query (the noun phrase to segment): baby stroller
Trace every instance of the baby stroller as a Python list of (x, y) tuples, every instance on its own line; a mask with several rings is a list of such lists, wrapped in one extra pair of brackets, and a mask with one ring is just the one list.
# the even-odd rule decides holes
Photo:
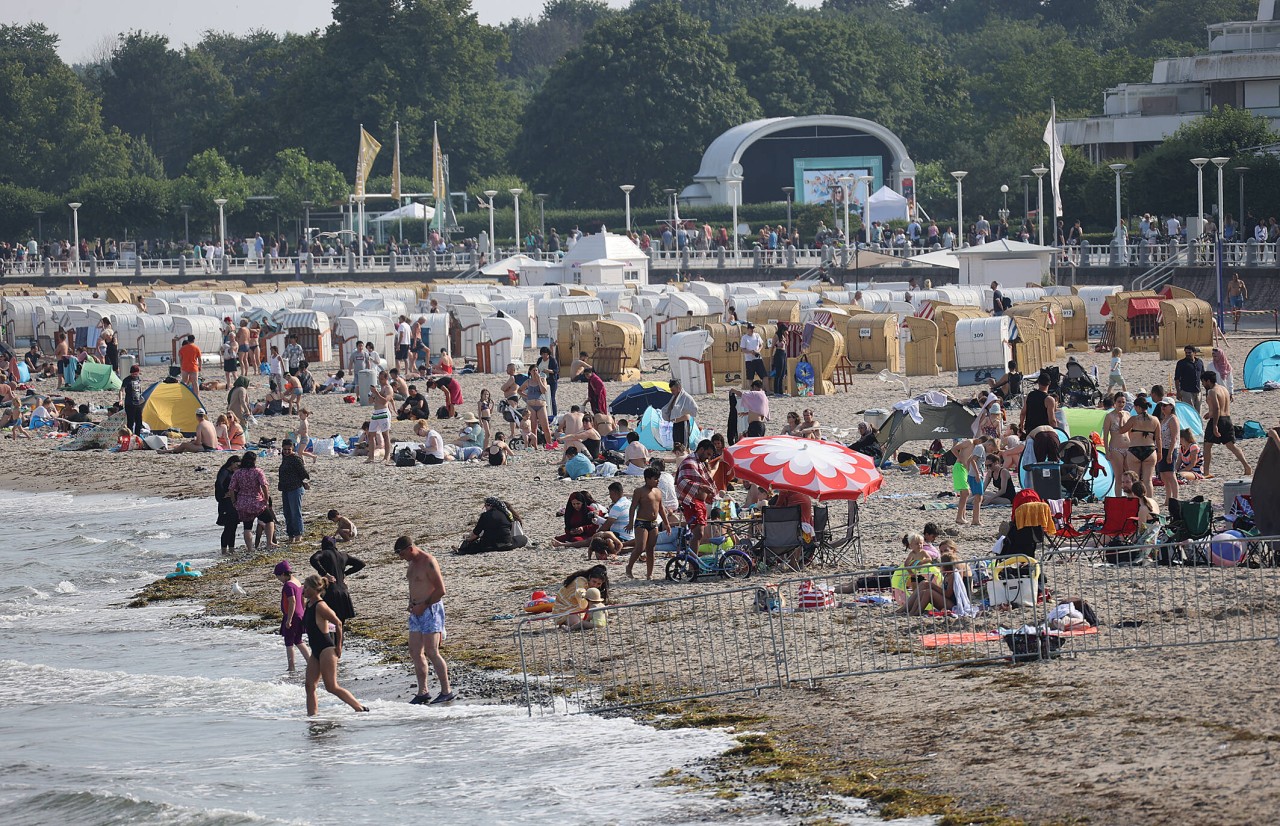
[(1072, 360), (1067, 363), (1066, 367), (1065, 376), (1062, 380), (1060, 397), (1064, 406), (1074, 407), (1097, 408), (1102, 398), (1102, 393), (1097, 384), (1079, 362)]
[(1068, 498), (1078, 501), (1094, 501), (1093, 481), (1101, 469), (1097, 461), (1096, 447), (1088, 437), (1078, 436), (1070, 439), (1062, 445), (1060, 456), (1062, 463), (1061, 472), (1062, 488)]

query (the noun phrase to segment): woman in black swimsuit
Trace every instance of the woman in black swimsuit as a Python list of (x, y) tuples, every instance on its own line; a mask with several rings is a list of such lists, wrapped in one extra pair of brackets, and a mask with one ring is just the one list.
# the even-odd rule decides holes
[(1147, 490), (1151, 490), (1156, 460), (1161, 447), (1159, 422), (1150, 415), (1148, 397), (1144, 394), (1137, 394), (1133, 403), (1134, 415), (1120, 427), (1119, 433), (1129, 435), (1129, 458), (1126, 464), (1126, 469), (1135, 472), (1140, 480), (1146, 485)]
[(119, 352), (116, 334), (108, 318), (104, 318), (99, 322), (100, 338), (104, 343), (104, 360), (106, 364), (110, 365), (115, 372), (119, 373)]
[(305, 678), (307, 714), (314, 717), (318, 710), (316, 689), (319, 681), (323, 679), (326, 690), (343, 701), (357, 711), (364, 712), (370, 711), (347, 690), (339, 685), (337, 679), (337, 666), (342, 653), (343, 637), (342, 621), (323, 600), (327, 582), (323, 576), (313, 574), (304, 580), (303, 591), (306, 606), (303, 617), (303, 623), (312, 655), (308, 658)]

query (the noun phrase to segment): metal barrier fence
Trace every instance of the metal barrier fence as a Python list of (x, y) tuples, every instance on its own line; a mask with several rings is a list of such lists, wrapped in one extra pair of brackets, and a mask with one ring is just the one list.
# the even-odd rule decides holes
[[(897, 570), (900, 587), (908, 574), (893, 568), (824, 575), (816, 573), (771, 584), (753, 580), (751, 586), (605, 608), (607, 627), (568, 633), (545, 615), (523, 619), (516, 629), (530, 714), (606, 711), (648, 704), (743, 693), (862, 675), (1009, 660), (1014, 643), (1030, 645), (1019, 659), (1166, 647), (1227, 644), (1280, 638), (1280, 537), (1265, 537), (1212, 546), (1209, 540), (1118, 548), (1073, 548), (1044, 552), (1020, 578), (984, 579), (996, 570), (1017, 571), (1007, 556), (968, 561), (973, 615), (906, 612), (889, 584)], [(1097, 626), (1071, 629), (1054, 613), (1060, 603), (1075, 599), (1089, 603)], [(800, 606), (824, 599), (810, 585), (833, 590), (834, 606), (807, 609)], [(1142, 565), (1110, 564), (1103, 559), (1123, 558), (1130, 550), (1147, 560)], [(1212, 564), (1214, 555), (1244, 559), (1234, 568)], [(1184, 564), (1162, 565), (1151, 560), (1169, 555), (1187, 559)], [(1024, 595), (1009, 604), (1008, 593)]]

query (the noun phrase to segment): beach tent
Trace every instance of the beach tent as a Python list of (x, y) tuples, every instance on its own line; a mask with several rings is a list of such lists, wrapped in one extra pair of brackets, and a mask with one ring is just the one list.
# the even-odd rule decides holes
[(1088, 436), (1093, 432), (1103, 433), (1103, 421), (1109, 410), (1093, 408), (1070, 408), (1064, 408), (1068, 432), (1069, 436)]
[[(1100, 447), (1096, 452), (1097, 471), (1091, 469), (1086, 477), (1090, 481), (1092, 495), (1100, 501), (1110, 493), (1115, 483), (1114, 471)], [(1034, 489), (1029, 466), (1035, 462), (1034, 442), (1026, 442), (1019, 463), (1019, 486), (1023, 489)], [(1055, 428), (1054, 432), (1058, 436), (1060, 444), (1065, 444), (1070, 437), (1060, 429)]]
[(200, 400), (190, 388), (174, 380), (168, 380), (154, 384), (144, 392), (143, 422), (154, 432), (175, 429), (189, 436), (194, 435), (197, 425), (195, 411), (202, 407)]
[(887, 186), (883, 186), (869, 197), (868, 204), (869, 220), (883, 222), (908, 219), (908, 200)]
[(1280, 340), (1266, 340), (1253, 347), (1245, 359), (1243, 374), (1244, 388), (1252, 390), (1262, 389), (1267, 381), (1280, 382)]
[(121, 389), (121, 380), (110, 365), (91, 362), (85, 362), (81, 367), (79, 378), (65, 389), (72, 391), (115, 391)]
[(931, 442), (935, 439), (941, 439), (945, 443), (953, 439), (972, 438), (976, 414), (970, 409), (959, 402), (951, 401), (944, 406), (939, 407), (920, 402), (916, 411), (922, 420), (917, 423), (907, 411), (895, 410), (887, 421), (878, 431), (877, 439), (882, 446), (885, 456), (893, 456), (903, 444), (913, 441), (924, 441)]
[[(651, 407), (645, 411), (638, 424), (633, 428), (640, 436), (641, 443), (651, 451), (660, 450), (669, 451), (673, 449), (672, 434), (672, 424), (663, 419), (659, 410)], [(689, 449), (694, 448), (703, 437), (695, 421), (691, 419), (688, 431)]]
[(650, 407), (661, 409), (671, 400), (670, 386), (665, 382), (646, 381), (634, 385), (615, 396), (610, 406), (610, 412), (615, 415), (623, 414), (640, 416)]
[(61, 451), (76, 451), (96, 449), (108, 449), (119, 445), (118, 430), (126, 425), (126, 416), (123, 410), (109, 416), (99, 425), (95, 427), (83, 426), (73, 435), (64, 441), (57, 449)]

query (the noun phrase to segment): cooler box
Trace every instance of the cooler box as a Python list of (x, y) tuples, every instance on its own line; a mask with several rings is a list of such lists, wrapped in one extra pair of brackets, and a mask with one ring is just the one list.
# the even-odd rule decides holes
[(1034, 490), (1044, 501), (1064, 499), (1061, 477), (1061, 463), (1031, 463), (1026, 466)]
[(1241, 479), (1229, 480), (1223, 483), (1223, 510), (1230, 509), (1234, 502), (1236, 497), (1240, 495), (1247, 495), (1251, 493), (1251, 478), (1243, 478)]

